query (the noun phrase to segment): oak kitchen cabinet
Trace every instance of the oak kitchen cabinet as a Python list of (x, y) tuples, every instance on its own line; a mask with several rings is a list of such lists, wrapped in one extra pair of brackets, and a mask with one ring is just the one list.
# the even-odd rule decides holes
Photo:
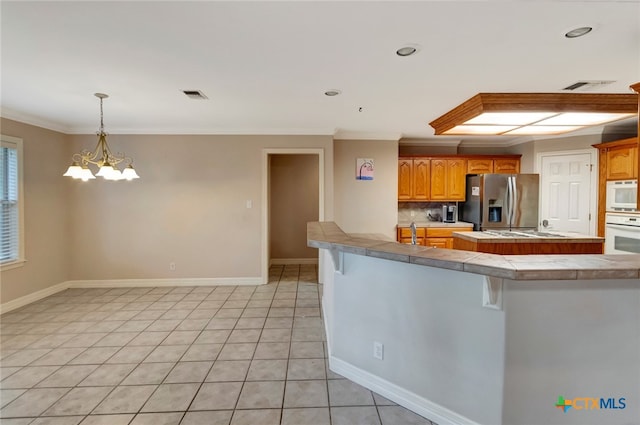
[(431, 181), (430, 179), (431, 200), (446, 201), (464, 201), (465, 193), (466, 159), (458, 159), (441, 158), (437, 159), (431, 159)]
[(430, 162), (428, 158), (400, 158), (398, 162), (398, 200), (424, 201), (429, 200), (430, 188), (429, 189), (430, 167)]
[(599, 163), (598, 186), (598, 236), (604, 236), (606, 204), (606, 182), (610, 180), (626, 180), (638, 178), (638, 139), (634, 137), (611, 142), (597, 144), (592, 146), (598, 150)]
[(434, 247), (438, 248), (442, 248), (453, 249), (453, 239), (452, 232), (466, 232), (471, 230), (471, 228), (465, 227), (456, 228), (454, 227), (432, 227), (430, 228), (426, 228), (426, 232), (425, 245)]
[(520, 156), (514, 157), (497, 158), (487, 157), (473, 157), (467, 159), (467, 174), (482, 174), (489, 173), (512, 174), (520, 174)]
[[(406, 227), (397, 227), (397, 241), (401, 243), (411, 244), (412, 240), (410, 228)], [(426, 228), (422, 227), (418, 227), (416, 230), (416, 235), (417, 239), (416, 244), (419, 245), (425, 245)]]
[(416, 202), (433, 201), (443, 202), (452, 201), (464, 201), (465, 195), (465, 186), (466, 174), (499, 173), (520, 173), (520, 155), (476, 155), (444, 156), (417, 157), (400, 157), (398, 161), (398, 201), (412, 201)]
[[(417, 241), (417, 245), (429, 246), (437, 248), (442, 248), (453, 249), (453, 232), (465, 232), (473, 230), (470, 224), (468, 227), (417, 227), (416, 231)], [(411, 244), (411, 230), (407, 227), (397, 227), (397, 242)]]
[(630, 145), (632, 146), (620, 146), (608, 148), (606, 152), (607, 158), (607, 180), (621, 180), (634, 179), (638, 177), (638, 169), (637, 165), (638, 157), (638, 150), (637, 146)]

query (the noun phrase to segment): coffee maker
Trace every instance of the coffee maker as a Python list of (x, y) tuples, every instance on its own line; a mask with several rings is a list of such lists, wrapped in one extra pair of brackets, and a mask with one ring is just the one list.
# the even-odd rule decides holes
[(455, 223), (457, 218), (456, 209), (457, 211), (457, 209), (455, 205), (443, 205), (442, 210), (442, 214), (443, 222), (446, 223)]

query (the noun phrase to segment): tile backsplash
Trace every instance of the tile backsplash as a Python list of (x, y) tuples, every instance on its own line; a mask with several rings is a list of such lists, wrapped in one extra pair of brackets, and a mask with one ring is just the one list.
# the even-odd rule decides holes
[(423, 202), (425, 203), (417, 202), (398, 202), (398, 223), (404, 223), (414, 221), (442, 221), (442, 205), (458, 204), (455, 202)]

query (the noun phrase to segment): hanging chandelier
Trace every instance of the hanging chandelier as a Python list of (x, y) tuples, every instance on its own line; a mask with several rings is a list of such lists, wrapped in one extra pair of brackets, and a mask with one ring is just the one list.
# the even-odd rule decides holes
[[(72, 163), (63, 176), (67, 176), (84, 181), (94, 179), (98, 176), (108, 180), (116, 181), (121, 180), (131, 180), (139, 178), (132, 164), (132, 159), (120, 153), (113, 154), (107, 144), (103, 121), (103, 99), (107, 98), (108, 94), (98, 93), (93, 94), (100, 99), (100, 127), (97, 133), (98, 137), (98, 142), (94, 151), (84, 150), (79, 153), (74, 154), (72, 158)], [(89, 163), (95, 165), (99, 168), (95, 177), (89, 167)], [(122, 171), (116, 166), (122, 163), (126, 165)]]

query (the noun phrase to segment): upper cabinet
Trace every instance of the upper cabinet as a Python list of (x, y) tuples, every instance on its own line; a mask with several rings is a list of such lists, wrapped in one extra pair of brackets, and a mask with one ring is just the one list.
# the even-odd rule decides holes
[(598, 144), (592, 146), (598, 149), (599, 155), (600, 178), (606, 180), (621, 180), (634, 179), (638, 177), (638, 144), (636, 138), (630, 138), (611, 142)]
[(497, 158), (493, 160), (494, 164), (494, 173), (507, 174), (520, 174), (520, 157), (517, 158)]
[(620, 146), (607, 149), (606, 153), (607, 159), (607, 180), (618, 180), (633, 179), (638, 177), (638, 168), (637, 164), (638, 158), (638, 150), (637, 146)]
[(412, 201), (416, 202), (431, 201), (465, 201), (465, 190), (466, 174), (498, 173), (519, 173), (520, 167), (520, 157), (515, 155), (505, 156), (455, 156), (405, 157), (399, 158), (398, 165), (398, 201)]
[(494, 160), (490, 158), (480, 158), (476, 159), (467, 159), (467, 174), (479, 174), (494, 173)]
[(431, 182), (430, 186), (431, 192), (431, 200), (454, 201), (464, 201), (465, 195), (466, 159), (450, 158), (440, 158), (438, 159), (431, 159)]
[(599, 164), (598, 183), (598, 236), (604, 236), (605, 228), (606, 200), (606, 182), (609, 180), (626, 180), (638, 178), (638, 139), (634, 137), (611, 142), (598, 144), (592, 146), (598, 149)]
[(516, 174), (520, 173), (520, 157), (494, 158), (496, 159), (490, 158), (483, 157), (479, 158), (471, 158), (467, 159), (467, 167), (466, 174), (484, 174), (488, 173), (511, 174)]
[(398, 200), (401, 201), (411, 200), (413, 192), (412, 188), (413, 182), (413, 160), (409, 158), (407, 159), (401, 157), (398, 161)]
[(430, 163), (429, 159), (424, 159), (418, 158), (414, 159), (410, 158), (401, 158), (398, 162), (398, 201), (424, 201), (429, 200), (430, 192), (429, 182), (430, 176)]

